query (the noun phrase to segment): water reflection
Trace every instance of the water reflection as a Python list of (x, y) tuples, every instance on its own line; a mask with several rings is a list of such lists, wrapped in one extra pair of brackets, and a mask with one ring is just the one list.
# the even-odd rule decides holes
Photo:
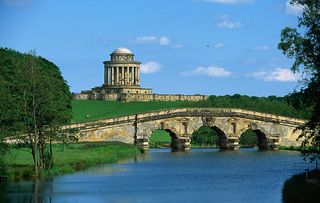
[(38, 180), (14, 183), (8, 185), (0, 198), (2, 202), (118, 202), (233, 202), (281, 202), (281, 190), (283, 182), (292, 174), (292, 166), (302, 162), (298, 152), (270, 151), (260, 151), (249, 149), (245, 149), (238, 151), (220, 151), (216, 149), (195, 149), (188, 153), (171, 153), (171, 149), (153, 149), (148, 153), (127, 161), (111, 165), (102, 165), (80, 172), (55, 177), (51, 180), (42, 181)]
[(10, 184), (12, 185), (6, 187), (2, 187), (5, 194), (1, 193), (1, 202), (15, 202), (19, 203), (32, 202), (36, 202), (40, 203), (45, 202), (51, 202), (50, 199), (50, 194), (48, 197), (48, 192), (52, 191), (52, 184), (50, 188), (46, 186), (46, 182), (41, 180), (31, 180), (33, 181), (24, 182), (20, 182), (17, 184)]

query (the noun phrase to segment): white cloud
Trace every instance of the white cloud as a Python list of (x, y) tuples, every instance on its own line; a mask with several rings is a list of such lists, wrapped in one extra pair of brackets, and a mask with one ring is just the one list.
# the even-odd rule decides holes
[(298, 4), (293, 4), (295, 5), (290, 4), (290, 0), (287, 0), (285, 7), (286, 13), (290, 15), (300, 15), (303, 11), (303, 6)]
[(153, 36), (138, 36), (140, 37), (136, 37), (136, 39), (134, 41), (135, 43), (140, 44), (146, 44), (153, 43), (157, 41), (157, 37)]
[(185, 71), (181, 73), (181, 74), (185, 76), (189, 76), (204, 75), (214, 77), (227, 77), (231, 75), (232, 73), (228, 71), (227, 71), (223, 68), (215, 66), (210, 66), (212, 67), (198, 67), (190, 71)]
[(254, 2), (254, 0), (204, 0), (202, 1), (214, 3), (225, 4), (230, 4), (228, 5), (235, 4), (249, 4)]
[(164, 36), (165, 37), (160, 37), (159, 40), (159, 44), (163, 46), (166, 46), (170, 44), (170, 42), (169, 38)]
[(136, 40), (133, 40), (134, 43), (139, 44), (158, 44), (162, 46), (166, 46), (170, 44), (170, 39), (168, 37), (164, 36), (160, 37), (152, 36), (139, 36), (134, 39)]
[(288, 69), (284, 68), (275, 68), (274, 70), (270, 71), (265, 71), (255, 72), (247, 74), (247, 76), (262, 80), (267, 81), (273, 81), (286, 82), (290, 82), (297, 81), (299, 78), (299, 76)]
[(252, 48), (253, 50), (260, 51), (267, 51), (271, 48), (269, 46), (265, 45), (261, 46), (257, 46)]
[(225, 47), (225, 44), (223, 43), (216, 43), (218, 44), (214, 44), (213, 47), (219, 49), (217, 48), (221, 48)]
[(228, 20), (224, 20), (222, 21), (216, 24), (218, 25), (215, 25), (219, 28), (234, 29), (242, 27), (242, 23), (238, 22), (233, 22)]
[(146, 74), (152, 74), (157, 72), (160, 71), (160, 70), (162, 66), (162, 65), (158, 63), (153, 61), (148, 61), (150, 62), (142, 63), (140, 67), (141, 73)]

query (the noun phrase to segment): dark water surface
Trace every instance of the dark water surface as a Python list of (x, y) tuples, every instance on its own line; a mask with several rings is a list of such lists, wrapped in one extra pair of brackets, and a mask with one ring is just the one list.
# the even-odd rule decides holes
[(195, 149), (187, 153), (173, 153), (168, 149), (151, 150), (149, 154), (139, 156), (134, 160), (112, 165), (103, 165), (80, 172), (56, 177), (51, 180), (34, 182), (26, 182), (10, 183), (0, 199), (6, 202), (128, 202), (252, 202), (281, 202), (281, 192), (284, 181), (293, 174), (293, 168), (298, 164), (304, 163), (298, 152), (284, 151), (259, 151), (252, 149), (243, 149), (239, 151), (228, 151), (222, 152), (212, 149)]

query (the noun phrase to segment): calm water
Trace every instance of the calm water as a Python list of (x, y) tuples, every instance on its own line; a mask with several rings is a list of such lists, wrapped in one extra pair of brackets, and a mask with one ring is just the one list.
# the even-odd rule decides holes
[(25, 182), (13, 183), (8, 186), (0, 199), (6, 202), (120, 202), (242, 202), (281, 202), (281, 191), (284, 181), (294, 173), (292, 168), (304, 162), (297, 152), (281, 151), (258, 151), (251, 149), (246, 149), (235, 152), (229, 151), (223, 152), (207, 149), (195, 149), (187, 153), (171, 153), (169, 149), (151, 150), (149, 154), (139, 156), (134, 160), (112, 165), (104, 165), (72, 174), (56, 177), (52, 180), (43, 182)]

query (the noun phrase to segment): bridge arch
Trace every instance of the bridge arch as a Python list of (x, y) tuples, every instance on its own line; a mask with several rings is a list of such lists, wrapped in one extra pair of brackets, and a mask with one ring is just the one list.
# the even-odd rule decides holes
[(199, 130), (199, 129), (203, 127), (207, 127), (211, 129), (216, 132), (216, 135), (217, 133), (219, 139), (217, 144), (220, 149), (227, 149), (227, 145), (228, 139), (226, 133), (222, 129), (215, 125), (213, 126), (207, 126), (203, 125), (199, 127), (195, 130), (193, 132), (190, 137), (192, 142), (193, 136), (194, 138), (194, 133)]
[[(249, 141), (250, 143), (249, 145), (253, 146), (257, 146), (260, 150), (267, 150), (268, 148), (268, 139), (266, 133), (260, 130), (261, 129), (250, 130), (252, 129), (247, 129), (247, 130), (240, 134), (239, 141), (240, 139), (239, 144), (242, 145), (243, 145), (242, 141), (247, 142), (246, 144), (248, 144)], [(254, 133), (254, 137), (250, 137), (253, 135), (247, 134), (249, 137), (246, 138), (250, 140), (245, 140), (244, 134), (247, 132), (252, 132)], [(256, 143), (251, 143), (254, 142)]]
[(220, 128), (216, 126), (211, 126), (213, 127), (209, 127), (216, 132), (219, 138), (219, 144), (218, 144), (220, 149), (227, 149), (227, 145), (228, 141), (227, 134)]
[(250, 123), (246, 128), (241, 129), (241, 130), (239, 134), (239, 140), (240, 140), (243, 133), (249, 130), (253, 131), (256, 134), (257, 138), (257, 145), (260, 150), (277, 149), (278, 149), (279, 142), (278, 144), (279, 139), (272, 136), (272, 133), (267, 131), (264, 127), (259, 125), (259, 124), (254, 123)]
[(148, 150), (150, 146), (150, 138), (154, 132), (158, 130), (162, 130), (168, 132), (170, 137), (171, 137), (171, 144), (170, 144), (172, 151), (186, 151), (190, 149), (190, 138), (179, 134), (177, 129), (169, 125), (163, 126), (160, 124), (148, 129), (150, 130), (148, 132), (148, 133), (143, 135), (143, 137), (136, 137), (136, 141), (135, 142), (137, 146), (144, 150)]

